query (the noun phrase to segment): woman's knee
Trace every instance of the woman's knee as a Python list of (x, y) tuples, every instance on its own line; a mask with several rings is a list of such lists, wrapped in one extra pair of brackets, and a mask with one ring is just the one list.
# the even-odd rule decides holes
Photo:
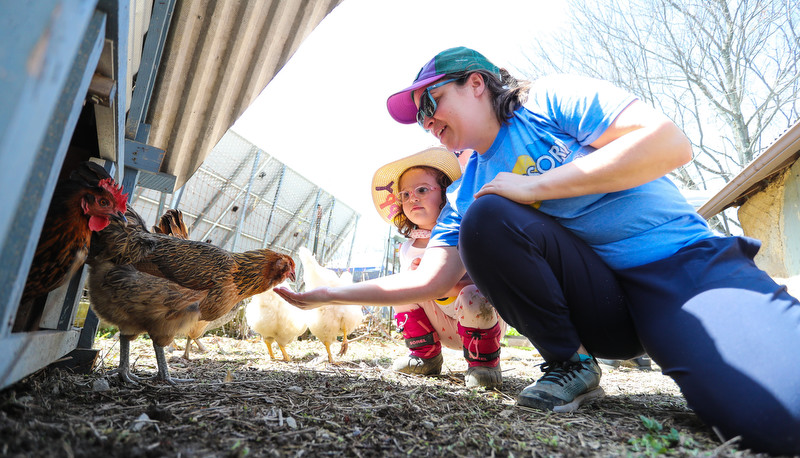
[(492, 263), (503, 261), (508, 255), (508, 251), (519, 245), (519, 238), (524, 237), (522, 226), (532, 218), (542, 214), (530, 207), (523, 206), (498, 195), (486, 195), (475, 200), (464, 215), (459, 231), (459, 251), (469, 271), (471, 263), (473, 268), (492, 267)]
[(495, 228), (503, 224), (503, 220), (511, 213), (511, 206), (517, 205), (509, 200), (500, 196), (494, 195), (486, 195), (475, 200), (470, 206), (464, 215), (460, 229), (460, 237), (467, 236), (478, 239), (485, 238), (486, 232)]
[(497, 209), (490, 204), (499, 197), (489, 195), (475, 200), (463, 217), (459, 230), (459, 250), (462, 254), (480, 250), (487, 244), (490, 239), (489, 235), (493, 232), (493, 225), (498, 223), (502, 213), (498, 214)]

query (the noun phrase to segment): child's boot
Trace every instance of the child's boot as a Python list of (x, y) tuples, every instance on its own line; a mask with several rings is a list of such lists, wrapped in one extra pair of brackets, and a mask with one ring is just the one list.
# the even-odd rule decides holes
[(498, 388), (502, 387), (502, 375), (500, 365), (500, 348), (501, 332), (499, 323), (488, 329), (482, 329), (465, 327), (458, 323), (458, 332), (462, 339), (464, 350), (464, 355), (469, 367), (465, 375), (465, 383), (467, 387), (484, 387), (488, 389)]
[(441, 345), (439, 337), (422, 308), (416, 308), (409, 311), (399, 312), (394, 316), (397, 321), (398, 330), (403, 335), (406, 345), (410, 350), (410, 354), (394, 361), (393, 367), (395, 371), (412, 374), (429, 375), (437, 375), (441, 373), (443, 359), (441, 353)]

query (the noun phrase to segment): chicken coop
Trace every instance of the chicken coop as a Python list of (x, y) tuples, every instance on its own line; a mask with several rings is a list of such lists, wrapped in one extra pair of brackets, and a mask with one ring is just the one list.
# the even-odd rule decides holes
[[(53, 191), (83, 161), (90, 160), (102, 165), (128, 195), (129, 203), (151, 223), (162, 208), (176, 206), (184, 212), (192, 239), (203, 240), (238, 251), (267, 246), (288, 254), (301, 245), (313, 246), (327, 258), (348, 248), (348, 235), (359, 216), (334, 198), (228, 130), (293, 55), (302, 42), (342, 0), (44, 0), (33, 2), (1, 2), (0, 7), (0, 96), (4, 109), (0, 118), (0, 185), (4, 198), (0, 208), (0, 318), (0, 390), (52, 363), (78, 366), (92, 363), (96, 319), (80, 327), (72, 325), (87, 273), (84, 266), (53, 291), (26, 303), (21, 303), (28, 275), (38, 267), (33, 262), (50, 208), (64, 199)], [(18, 314), (40, 309), (40, 316), (31, 328), (13, 329)]]

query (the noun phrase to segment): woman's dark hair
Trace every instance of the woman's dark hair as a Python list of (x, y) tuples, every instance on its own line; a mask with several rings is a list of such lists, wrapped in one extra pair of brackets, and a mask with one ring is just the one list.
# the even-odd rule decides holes
[(451, 74), (447, 75), (448, 78), (455, 78), (459, 80), (456, 83), (460, 86), (464, 85), (469, 75), (473, 73), (477, 73), (481, 75), (491, 95), (493, 108), (496, 116), (501, 125), (507, 123), (507, 121), (512, 115), (514, 111), (524, 104), (527, 98), (531, 83), (526, 80), (519, 80), (514, 77), (506, 70), (501, 68), (500, 70), (501, 80), (495, 74), (486, 70), (468, 71)]
[[(428, 171), (433, 174), (441, 193), (442, 201), (440, 205), (440, 211), (443, 207), (446, 200), (446, 189), (453, 181), (443, 172), (436, 168), (428, 166), (412, 166), (405, 170), (398, 178), (398, 186), (403, 175), (410, 170), (417, 169)], [(401, 235), (408, 237), (411, 231), (417, 228), (416, 224), (410, 221), (406, 215), (405, 215), (401, 204), (400, 211), (392, 220)]]

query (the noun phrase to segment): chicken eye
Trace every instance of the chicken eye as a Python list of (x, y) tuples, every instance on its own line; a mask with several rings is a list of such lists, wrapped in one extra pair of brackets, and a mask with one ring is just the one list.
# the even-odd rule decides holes
[(100, 206), (105, 207), (111, 206), (110, 205), (110, 200), (106, 198), (100, 198), (98, 202)]

